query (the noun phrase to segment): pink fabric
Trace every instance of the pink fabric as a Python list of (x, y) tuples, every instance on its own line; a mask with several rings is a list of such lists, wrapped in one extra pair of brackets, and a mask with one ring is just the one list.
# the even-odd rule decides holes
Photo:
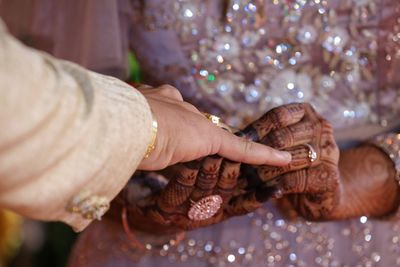
[(105, 72), (123, 79), (127, 74), (127, 52), (128, 48), (127, 39), (128, 31), (127, 22), (130, 18), (129, 4), (121, 1), (95, 0), (80, 1), (76, 0), (62, 0), (58, 1), (46, 0), (37, 0), (33, 1), (1, 1), (0, 13), (13, 34), (33, 47), (46, 51), (59, 58), (71, 60), (95, 71)]

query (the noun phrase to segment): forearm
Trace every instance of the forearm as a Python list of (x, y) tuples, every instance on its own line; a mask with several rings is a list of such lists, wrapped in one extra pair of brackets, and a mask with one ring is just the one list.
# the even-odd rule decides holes
[(395, 210), (398, 206), (400, 196), (398, 186), (395, 177), (395, 171), (393, 163), (389, 157), (377, 147), (370, 145), (363, 145), (356, 148), (341, 151), (339, 166), (342, 183), (340, 189), (340, 201), (338, 206), (332, 214), (332, 218), (339, 219), (365, 215), (374, 217), (378, 217), (389, 214)]
[(124, 83), (115, 79), (90, 72), (74, 64), (60, 60), (26, 47), (7, 34), (0, 21), (0, 124), (2, 128), (0, 132), (0, 205), (27, 216), (44, 220), (61, 220), (80, 230), (92, 220), (79, 213), (70, 213), (69, 207), (72, 199), (83, 193), (89, 194), (88, 201), (107, 203), (120, 191), (141, 160), (150, 141), (151, 121), (151, 113), (147, 102), (140, 93)]

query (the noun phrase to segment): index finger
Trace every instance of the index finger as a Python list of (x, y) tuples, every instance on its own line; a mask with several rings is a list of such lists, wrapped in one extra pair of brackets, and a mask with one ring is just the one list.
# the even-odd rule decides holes
[(259, 165), (267, 165), (280, 166), (287, 165), (291, 160), (291, 153), (284, 151), (280, 151), (272, 148), (265, 145), (253, 142), (245, 138), (236, 136), (224, 130), (220, 129), (221, 133), (221, 141), (218, 153), (221, 156), (233, 161), (250, 164)]

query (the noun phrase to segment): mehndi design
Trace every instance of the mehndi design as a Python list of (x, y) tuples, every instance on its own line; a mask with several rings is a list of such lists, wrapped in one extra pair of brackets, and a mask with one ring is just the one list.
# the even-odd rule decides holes
[[(281, 190), (283, 194), (287, 194), (296, 208), (305, 218), (314, 220), (327, 219), (339, 201), (339, 171), (338, 167), (339, 155), (339, 150), (334, 140), (332, 126), (319, 116), (309, 104), (292, 104), (276, 108), (267, 113), (261, 118), (246, 129), (244, 133), (255, 141), (261, 140), (264, 144), (280, 149), (284, 149), (292, 153), (292, 161), (288, 166), (280, 167), (267, 166), (253, 167), (243, 167), (251, 170), (254, 175), (249, 180), (248, 187), (256, 187), (278, 178), (277, 185)], [(318, 156), (314, 162), (308, 158), (309, 145), (313, 147)]]
[[(174, 175), (169, 181), (167, 185), (159, 191), (149, 195), (144, 199), (139, 202), (133, 203), (126, 202), (126, 198), (122, 192), (120, 199), (124, 199), (126, 208), (128, 212), (128, 217), (129, 223), (137, 229), (147, 232), (173, 233), (185, 230), (189, 230), (218, 223), (231, 217), (245, 214), (253, 211), (261, 206), (262, 202), (274, 194), (275, 189), (262, 187), (247, 193), (238, 181), (240, 170), (240, 163), (233, 162), (222, 158), (218, 156), (209, 156), (201, 160), (180, 164), (175, 167)], [(223, 202), (218, 212), (210, 218), (203, 220), (191, 220), (187, 215), (194, 202), (213, 195), (217, 195), (221, 197)]]
[[(333, 210), (338, 200), (337, 193), (339, 182), (338, 161), (339, 151), (333, 138), (332, 130), (329, 124), (315, 113), (310, 105), (296, 103), (276, 108), (270, 111), (242, 131), (237, 134), (252, 141), (258, 141), (276, 148), (283, 149), (291, 152), (293, 160), (288, 166), (281, 167), (263, 166), (255, 167), (230, 161), (216, 155), (207, 157), (196, 161), (176, 165), (167, 185), (135, 203), (124, 201), (128, 214), (129, 223), (137, 229), (147, 232), (171, 233), (198, 228), (218, 223), (231, 217), (245, 214), (254, 211), (272, 196), (276, 196), (278, 189), (284, 194), (289, 196), (292, 203), (302, 215), (309, 219), (323, 219)], [(200, 200), (215, 195), (220, 196), (223, 202), (218, 212), (212, 217), (202, 220), (191, 220), (188, 216), (188, 212), (193, 204)], [(306, 144), (310, 144), (315, 150), (318, 155), (317, 160), (311, 162), (308, 156), (309, 149)]]

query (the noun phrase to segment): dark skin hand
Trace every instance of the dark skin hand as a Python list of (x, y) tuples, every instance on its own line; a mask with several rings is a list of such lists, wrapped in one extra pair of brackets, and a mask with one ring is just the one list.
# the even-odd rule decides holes
[[(249, 181), (248, 188), (254, 187), (278, 177), (278, 186), (282, 192), (290, 201), (299, 214), (310, 220), (323, 220), (342, 219), (364, 215), (379, 217), (396, 210), (399, 199), (399, 190), (395, 178), (395, 171), (393, 163), (387, 155), (379, 149), (370, 145), (363, 145), (357, 148), (340, 151), (335, 142), (331, 125), (318, 115), (309, 104), (292, 104), (280, 107), (269, 112), (243, 131), (247, 137), (279, 149), (284, 149), (292, 153), (292, 161), (289, 165), (282, 167), (275, 167), (269, 166), (255, 167), (255, 175)], [(310, 144), (318, 154), (317, 161), (311, 162), (308, 158), (308, 149), (304, 144)]]
[[(307, 104), (291, 104), (273, 109), (239, 133), (242, 137), (265, 144), (278, 149), (283, 149), (291, 153), (293, 159), (289, 165), (279, 167), (273, 166), (252, 166), (233, 162), (218, 156), (210, 156), (203, 159), (175, 166), (173, 171), (169, 173), (170, 181), (166, 187), (148, 197), (138, 205), (126, 204), (128, 212), (128, 220), (134, 228), (147, 232), (163, 234), (189, 230), (218, 223), (231, 217), (245, 214), (258, 208), (279, 190), (301, 216), (309, 220), (325, 220), (342, 219), (364, 215), (379, 217), (392, 212), (397, 206), (399, 199), (398, 187), (394, 177), (395, 173), (393, 164), (389, 157), (379, 149), (369, 144), (340, 152), (334, 140), (332, 127)], [(198, 221), (189, 220), (187, 214), (192, 202), (214, 194), (220, 195), (223, 199), (222, 207), (214, 216), (206, 220)], [(308, 157), (309, 149), (305, 144), (310, 144), (319, 155), (313, 163)]]
[[(260, 187), (259, 189), (247, 192), (239, 185), (238, 180), (240, 169), (240, 164), (215, 155), (206, 157), (200, 160), (181, 164), (175, 166), (173, 171), (169, 173), (170, 178), (166, 187), (152, 194), (133, 205), (130, 203), (125, 205), (128, 212), (128, 218), (129, 224), (138, 230), (151, 233), (168, 234), (179, 232), (183, 230), (190, 230), (215, 224), (223, 221), (232, 217), (249, 213), (260, 207), (262, 203), (257, 197), (262, 195), (264, 199), (273, 195), (275, 189), (270, 187), (266, 188)], [(223, 202), (221, 207), (215, 215), (208, 219), (202, 220), (191, 220), (188, 216), (192, 203), (213, 195), (218, 195), (222, 197)], [(123, 194), (119, 197), (124, 199)]]
[(374, 217), (380, 217), (392, 212), (398, 207), (399, 199), (399, 192), (398, 185), (395, 179), (395, 170), (392, 161), (385, 153), (375, 146), (369, 145), (364, 145), (357, 148), (342, 151), (339, 163), (342, 185), (340, 203), (332, 213), (329, 219), (340, 219), (357, 216), (366, 215)]

